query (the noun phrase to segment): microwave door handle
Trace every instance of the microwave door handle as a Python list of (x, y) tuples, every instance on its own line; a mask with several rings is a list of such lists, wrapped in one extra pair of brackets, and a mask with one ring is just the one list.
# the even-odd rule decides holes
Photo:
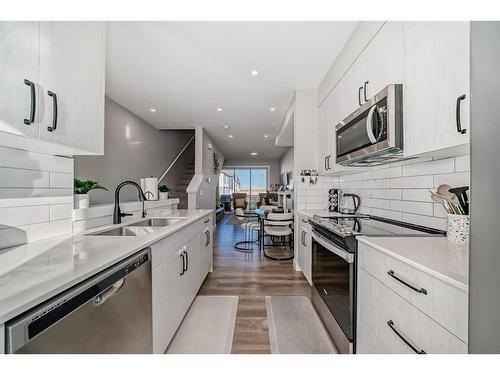
[(377, 105), (373, 105), (370, 109), (367, 115), (366, 126), (366, 131), (369, 138), (372, 144), (376, 143), (377, 142), (377, 138), (375, 136), (373, 132), (373, 128), (372, 124), (373, 116), (374, 113), (377, 108)]

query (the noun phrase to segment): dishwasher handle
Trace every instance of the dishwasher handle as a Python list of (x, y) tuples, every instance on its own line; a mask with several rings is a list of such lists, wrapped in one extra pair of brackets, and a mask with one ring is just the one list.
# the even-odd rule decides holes
[(85, 304), (90, 301), (102, 304), (107, 300), (120, 291), (124, 284), (126, 276), (145, 265), (151, 261), (151, 248), (146, 248), (118, 263), (93, 276), (29, 311), (16, 317), (5, 323), (5, 340), (7, 353), (14, 353), (37, 336), (59, 322)]
[(125, 278), (123, 278), (113, 284), (107, 289), (103, 292), (94, 298), (94, 305), (96, 306), (100, 306), (104, 304), (108, 299), (119, 293), (119, 292), (123, 287), (125, 283)]

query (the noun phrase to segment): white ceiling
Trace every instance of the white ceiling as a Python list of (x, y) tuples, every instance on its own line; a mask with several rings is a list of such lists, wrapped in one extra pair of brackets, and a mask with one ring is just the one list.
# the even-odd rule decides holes
[[(229, 160), (251, 158), (250, 152), (259, 152), (255, 159), (278, 159), (287, 149), (274, 147), (274, 139), (296, 88), (316, 88), (350, 35), (356, 22), (326, 22), (109, 22), (107, 30), (106, 94), (111, 98), (157, 128), (162, 129), (204, 127)], [(250, 74), (252, 69), (259, 71), (257, 77)], [(275, 107), (277, 111), (271, 112), (269, 107)], [(223, 125), (229, 125), (231, 129), (224, 129)], [(223, 108), (222, 112), (217, 111), (218, 107)], [(149, 108), (157, 109), (154, 113)]]

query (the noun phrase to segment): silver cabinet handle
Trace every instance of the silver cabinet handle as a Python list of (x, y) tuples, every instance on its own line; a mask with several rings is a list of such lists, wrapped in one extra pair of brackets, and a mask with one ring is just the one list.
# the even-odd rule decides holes
[(206, 223), (207, 223), (211, 220), (209, 219), (207, 219), (203, 222)]
[(404, 335), (397, 330), (392, 320), (386, 321), (388, 325), (395, 334), (409, 347), (416, 353), (419, 354), (427, 354), (424, 350), (416, 348)]

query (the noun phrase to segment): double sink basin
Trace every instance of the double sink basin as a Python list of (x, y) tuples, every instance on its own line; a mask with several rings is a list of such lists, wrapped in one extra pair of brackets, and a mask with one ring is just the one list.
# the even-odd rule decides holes
[(88, 234), (88, 236), (136, 236), (143, 235), (151, 233), (160, 228), (165, 227), (169, 225), (175, 224), (185, 219), (185, 217), (176, 217), (174, 218), (151, 218), (125, 226), (115, 228), (107, 230), (100, 232)]

